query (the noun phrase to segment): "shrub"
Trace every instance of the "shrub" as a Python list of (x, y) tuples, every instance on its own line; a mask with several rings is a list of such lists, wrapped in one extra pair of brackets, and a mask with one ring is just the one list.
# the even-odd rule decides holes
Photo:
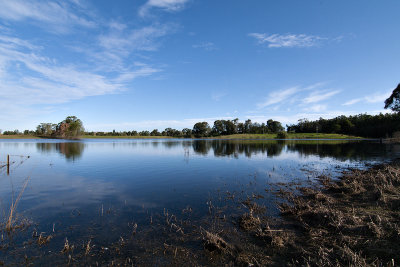
[(289, 137), (287, 133), (288, 132), (282, 132), (284, 131), (280, 132), (277, 134), (276, 140), (277, 139), (287, 139)]

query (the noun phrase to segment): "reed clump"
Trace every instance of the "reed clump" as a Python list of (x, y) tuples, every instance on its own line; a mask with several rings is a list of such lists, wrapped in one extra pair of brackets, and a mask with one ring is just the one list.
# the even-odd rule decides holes
[(206, 249), (211, 252), (215, 251), (219, 253), (231, 254), (232, 250), (232, 246), (229, 244), (222, 238), (216, 233), (212, 233), (203, 229), (202, 228), (202, 233), (204, 245), (205, 249)]
[(42, 232), (38, 237), (38, 238), (37, 242), (39, 246), (42, 246), (48, 244), (52, 238), (52, 235), (50, 235), (46, 236), (45, 233)]

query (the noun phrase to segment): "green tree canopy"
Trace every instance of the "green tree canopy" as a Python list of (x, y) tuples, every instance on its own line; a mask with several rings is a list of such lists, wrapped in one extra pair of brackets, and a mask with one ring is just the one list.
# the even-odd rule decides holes
[(385, 109), (389, 108), (393, 111), (398, 112), (400, 112), (400, 84), (398, 84), (398, 85), (393, 91), (391, 95), (388, 99), (385, 100)]
[(276, 133), (284, 131), (284, 127), (282, 125), (279, 121), (275, 121), (271, 119), (267, 121), (267, 123), (268, 131), (272, 133)]
[(161, 136), (161, 133), (157, 130), (159, 129), (155, 129), (149, 134), (152, 136)]
[(188, 128), (184, 128), (182, 131), (183, 136), (187, 138), (190, 138), (192, 134), (192, 130)]
[(192, 132), (196, 137), (204, 137), (208, 136), (211, 131), (211, 129), (208, 123), (206, 122), (199, 122), (194, 125)]
[(69, 116), (64, 120), (58, 124), (57, 129), (56, 135), (58, 136), (70, 138), (78, 137), (84, 133), (84, 129), (82, 121), (75, 116)]

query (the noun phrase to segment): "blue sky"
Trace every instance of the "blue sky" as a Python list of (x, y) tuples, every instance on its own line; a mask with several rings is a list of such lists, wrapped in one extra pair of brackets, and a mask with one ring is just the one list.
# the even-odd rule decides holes
[(136, 130), (192, 127), (195, 122), (226, 118), (264, 122), (271, 118), (286, 124), (293, 123), (302, 118), (312, 119), (364, 113), (375, 114), (383, 111), (383, 102), (400, 81), (400, 16), (400, 0), (313, 1), (219, 0), (146, 0), (124, 1), (90, 1), (80, 0), (58, 1), (0, 0), (0, 130), (33, 129), (41, 122), (59, 122), (69, 115), (75, 115), (82, 119), (87, 131)]

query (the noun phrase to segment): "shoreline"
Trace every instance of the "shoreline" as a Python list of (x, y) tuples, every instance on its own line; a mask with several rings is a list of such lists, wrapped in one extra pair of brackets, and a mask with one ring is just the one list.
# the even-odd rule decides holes
[[(278, 139), (276, 134), (239, 134), (222, 136), (206, 137), (197, 138), (193, 137), (189, 138), (180, 137), (160, 136), (97, 136), (85, 135), (75, 140), (90, 139), (177, 139), (208, 140), (381, 140), (379, 139), (358, 137), (338, 134), (316, 134), (314, 133), (306, 134), (288, 134), (288, 138), (284, 139)], [(0, 140), (5, 139), (51, 139), (68, 140), (72, 139), (66, 139), (50, 137), (27, 135), (0, 135)]]

